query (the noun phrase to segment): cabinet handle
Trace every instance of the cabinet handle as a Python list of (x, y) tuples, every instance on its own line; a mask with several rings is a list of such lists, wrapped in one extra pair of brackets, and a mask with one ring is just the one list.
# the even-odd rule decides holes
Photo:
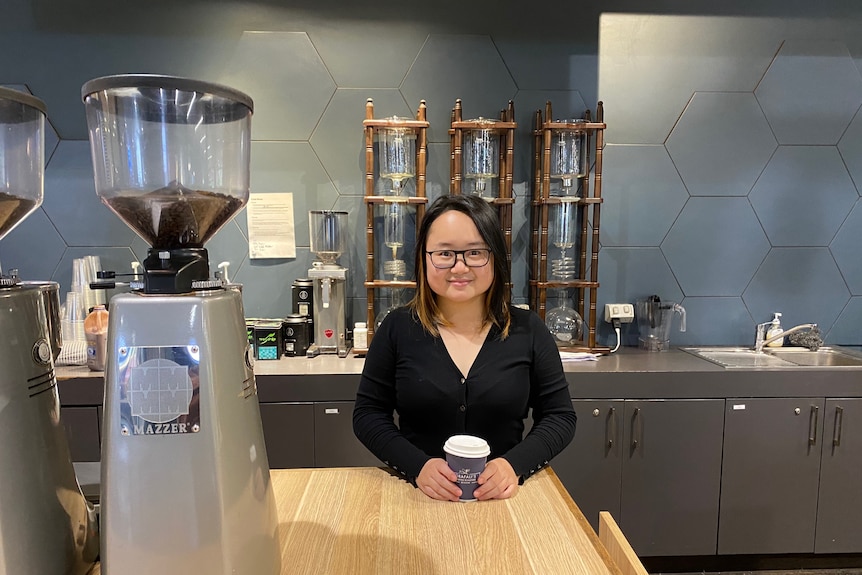
[(809, 420), (809, 435), (808, 440), (810, 445), (816, 444), (817, 438), (817, 426), (819, 411), (819, 406), (815, 405), (811, 405)]
[(610, 407), (609, 410), (608, 415), (606, 432), (608, 437), (607, 446), (609, 448), (613, 448), (614, 442), (616, 435), (616, 418), (615, 407)]
[(839, 406), (836, 406), (836, 410), (834, 426), (833, 433), (833, 438), (832, 442), (833, 446), (840, 446), (841, 437), (842, 433), (843, 419), (843, 407)]
[(633, 438), (632, 443), (632, 448), (636, 450), (639, 445), (641, 440), (642, 430), (642, 425), (640, 415), (641, 409), (636, 407), (633, 414), (632, 429), (632, 434)]

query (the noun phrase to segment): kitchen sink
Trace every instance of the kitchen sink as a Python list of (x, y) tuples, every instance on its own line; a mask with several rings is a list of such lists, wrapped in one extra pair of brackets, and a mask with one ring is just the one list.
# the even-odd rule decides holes
[(750, 368), (757, 367), (780, 368), (817, 367), (862, 367), (862, 354), (835, 347), (822, 347), (815, 352), (803, 347), (768, 348), (761, 352), (757, 352), (750, 348), (740, 347), (683, 347), (682, 350), (727, 368)]

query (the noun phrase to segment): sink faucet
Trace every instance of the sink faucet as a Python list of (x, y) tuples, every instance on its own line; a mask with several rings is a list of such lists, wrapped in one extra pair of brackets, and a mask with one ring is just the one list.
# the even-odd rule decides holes
[(766, 322), (757, 325), (756, 338), (754, 348), (755, 352), (762, 352), (764, 346), (785, 336), (804, 330), (813, 330), (817, 328), (817, 324), (811, 323), (797, 325), (771, 337), (767, 338), (765, 336), (765, 332), (768, 326), (772, 325), (772, 322)]

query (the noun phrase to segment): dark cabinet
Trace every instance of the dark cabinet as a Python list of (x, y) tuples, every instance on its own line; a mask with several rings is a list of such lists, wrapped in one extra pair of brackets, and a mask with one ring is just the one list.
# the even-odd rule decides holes
[(352, 416), (354, 402), (350, 401), (340, 402), (322, 402), (314, 404), (315, 417), (314, 439), (315, 467), (340, 467), (367, 466), (378, 467), (383, 465), (381, 461), (370, 452), (356, 437), (353, 431)]
[(858, 494), (862, 485), (860, 474), (862, 467), (862, 398), (848, 399), (827, 399), (825, 403), (824, 428), (822, 447), (815, 544), (814, 553), (857, 553), (862, 552), (862, 499), (851, 494)]
[(715, 554), (718, 523), (724, 400), (574, 400), (578, 423), (574, 440), (551, 464), (579, 507), (596, 528), (599, 510), (607, 510), (620, 519), (619, 524), (639, 556)]
[(678, 555), (715, 555), (720, 493), (724, 399), (700, 400), (626, 400), (624, 411), (624, 435), (622, 447), (622, 483), (619, 525), (639, 556)]
[(260, 410), (269, 464), (272, 469), (287, 468), (305, 468), (314, 466), (314, 443), (312, 439), (314, 427), (314, 403), (267, 403), (260, 405)]
[(551, 462), (551, 466), (594, 529), (598, 531), (598, 513), (606, 509), (616, 518), (620, 517), (620, 501), (621, 483), (623, 400), (572, 400), (578, 418), (575, 436), (572, 442)]
[(88, 407), (62, 407), (60, 411), (60, 418), (65, 429), (71, 456), (73, 462), (95, 462), (100, 461), (100, 427), (99, 408), (87, 406)]
[(751, 554), (812, 553), (814, 546), (823, 426), (824, 398), (747, 398), (726, 400), (725, 430), (721, 490), (720, 525), (718, 543), (718, 554)]

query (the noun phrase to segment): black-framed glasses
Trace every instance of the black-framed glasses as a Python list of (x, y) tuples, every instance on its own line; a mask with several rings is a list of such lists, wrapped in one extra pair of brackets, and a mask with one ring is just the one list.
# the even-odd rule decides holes
[(486, 265), (490, 259), (491, 250), (487, 248), (473, 248), (465, 250), (443, 250), (425, 251), (430, 257), (432, 265), (436, 268), (441, 269), (448, 269), (454, 267), (459, 254), (467, 267), (482, 267)]

